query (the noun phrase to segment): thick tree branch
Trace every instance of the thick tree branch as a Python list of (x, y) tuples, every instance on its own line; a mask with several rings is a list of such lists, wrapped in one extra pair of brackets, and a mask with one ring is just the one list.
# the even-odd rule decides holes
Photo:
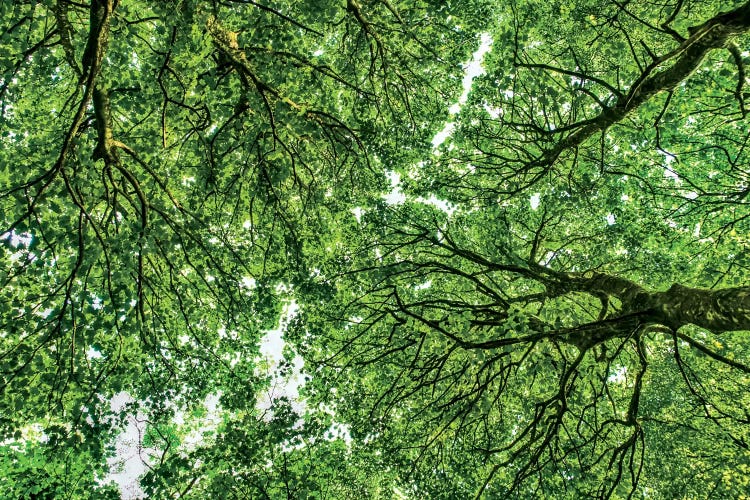
[[(710, 51), (726, 47), (734, 37), (747, 32), (750, 28), (750, 1), (742, 6), (730, 12), (721, 13), (700, 25), (690, 29), (691, 35), (674, 50), (654, 60), (632, 84), (627, 94), (618, 98), (615, 105), (604, 109), (600, 114), (544, 152), (542, 156), (527, 167), (551, 167), (563, 152), (576, 148), (596, 133), (605, 131), (615, 124), (621, 121), (628, 115), (659, 93), (672, 90), (691, 75), (701, 64)], [(672, 60), (672, 65), (654, 73), (657, 69)]]
[(64, 51), (66, 60), (75, 73), (81, 78), (82, 72), (75, 58), (75, 51), (72, 42), (72, 36), (73, 30), (68, 17), (68, 3), (62, 0), (58, 0), (53, 7), (61, 45)]
[(85, 89), (77, 110), (69, 127), (64, 137), (60, 151), (54, 165), (41, 176), (33, 182), (39, 185), (25, 212), (6, 228), (8, 232), (14, 230), (20, 223), (31, 215), (49, 187), (57, 177), (64, 167), (73, 144), (73, 140), (78, 134), (83, 123), (86, 111), (91, 102), (105, 51), (110, 20), (114, 6), (113, 0), (92, 0), (91, 23), (86, 52), (89, 56), (84, 56), (84, 70), (81, 77), (83, 81)]
[(675, 283), (668, 291), (651, 294), (652, 309), (657, 311), (657, 320), (675, 330), (687, 324), (692, 324), (716, 333), (732, 331), (750, 331), (750, 287), (746, 286), (716, 290), (701, 289), (686, 287)]

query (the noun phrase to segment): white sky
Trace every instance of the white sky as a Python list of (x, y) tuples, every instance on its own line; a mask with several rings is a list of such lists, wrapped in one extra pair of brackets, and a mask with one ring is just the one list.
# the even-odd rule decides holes
[[(477, 50), (472, 55), (471, 60), (464, 65), (464, 76), (462, 82), (463, 89), (458, 101), (449, 107), (449, 121), (445, 123), (443, 129), (432, 138), (433, 154), (438, 154), (437, 149), (450, 135), (455, 127), (455, 123), (451, 119), (460, 112), (463, 105), (467, 102), (474, 78), (485, 73), (483, 65), (484, 56), (492, 48), (492, 39), (489, 34), (483, 33), (480, 38), (480, 44)], [(405, 201), (406, 197), (400, 188), (400, 176), (397, 172), (389, 171), (385, 172), (391, 183), (391, 191), (383, 197), (388, 204), (399, 204)], [(453, 209), (443, 200), (432, 195), (428, 198), (419, 198), (417, 201), (435, 206), (444, 211), (451, 213)], [(357, 218), (361, 217), (361, 212), (357, 212)]]
[[(483, 66), (484, 55), (489, 51), (492, 45), (492, 39), (488, 33), (482, 33), (480, 41), (480, 45), (477, 51), (473, 53), (471, 61), (464, 65), (463, 91), (457, 102), (449, 108), (450, 118), (459, 113), (461, 108), (466, 102), (471, 89), (474, 78), (485, 73)], [(435, 148), (442, 144), (451, 134), (455, 126), (454, 121), (450, 121), (445, 124), (443, 129), (433, 138), (432, 143)]]

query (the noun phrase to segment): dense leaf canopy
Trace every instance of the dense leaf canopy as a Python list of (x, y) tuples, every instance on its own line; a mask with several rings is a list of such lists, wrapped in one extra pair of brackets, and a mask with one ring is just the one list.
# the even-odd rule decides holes
[[(750, 2), (696, 0), (470, 0), (461, 2), (429, 0), (168, 0), (22, 0), (0, 4), (0, 488), (10, 498), (184, 498), (736, 498), (750, 490), (750, 259), (750, 137), (746, 65), (750, 62)], [(139, 471), (119, 474), (124, 491), (114, 482), (126, 439), (134, 440)]]

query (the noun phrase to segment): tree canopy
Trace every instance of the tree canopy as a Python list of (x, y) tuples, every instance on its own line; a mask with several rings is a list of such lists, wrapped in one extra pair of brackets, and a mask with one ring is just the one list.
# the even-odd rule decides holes
[[(746, 65), (750, 60), (750, 2), (696, 0), (473, 0), (458, 2), (423, 0), (167, 0), (25, 0), (0, 3), (0, 150), (0, 487), (11, 498), (165, 497), (184, 498), (736, 498), (750, 490), (750, 259), (750, 164)], [(131, 423), (142, 473), (130, 473), (131, 493), (122, 493), (113, 479)], [(262, 347), (272, 335), (284, 335), (274, 362)]]

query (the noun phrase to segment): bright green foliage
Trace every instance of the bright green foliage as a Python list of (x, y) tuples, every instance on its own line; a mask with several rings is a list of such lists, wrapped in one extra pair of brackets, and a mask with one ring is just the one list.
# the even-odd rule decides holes
[(750, 326), (747, 280), (748, 231), (745, 83), (750, 6), (740, 4), (616, 2), (517, 2), (499, 14), (492, 50), (450, 137), (430, 158), (401, 168), (409, 194), (427, 199), (433, 194), (452, 203), (453, 214), (413, 200), (401, 206), (373, 205), (338, 238), (346, 243), (318, 280), (336, 291), (336, 303), (303, 308), (299, 341), (313, 330), (323, 339), (303, 352), (323, 369), (308, 386), (311, 396), (327, 400), (331, 384), (338, 388), (337, 416), (352, 424), (352, 435), (373, 443), (400, 469), (407, 468), (417, 497), (487, 496), (493, 498), (676, 497), (735, 497), (748, 491), (741, 478), (748, 461), (747, 332)]
[[(750, 3), (697, 0), (467, 1), (348, 0), (258, 1), (27, 0), (0, 4), (0, 432), (2, 490), (11, 498), (118, 496), (107, 475), (122, 431), (138, 423), (141, 454), (148, 466), (139, 487), (152, 498), (587, 498), (735, 498), (749, 490), (750, 452), (748, 236), (750, 232), (746, 64), (750, 55)], [(492, 43), (469, 95), (457, 114), (448, 114), (461, 92), (463, 66), (484, 37)], [(261, 339), (291, 309), (283, 323), (286, 345), (278, 367), (261, 359)], [(293, 375), (298, 354), (304, 362), (305, 386), (261, 405), (264, 395)], [(385, 201), (393, 174), (400, 175), (405, 202)], [(433, 148), (432, 139), (450, 120), (454, 128), (445, 142)]]
[[(474, 47), (476, 36), (471, 24), (482, 15), (476, 3), (453, 12), (427, 2), (385, 2), (367, 6), (321, 2), (157, 2), (94, 0), (86, 3), (58, 0), (4, 2), (0, 8), (0, 225), (2, 233), (0, 309), (0, 410), (3, 440), (35, 428), (38, 436), (10, 446), (9, 467), (44, 454), (53, 470), (64, 469), (70, 480), (82, 486), (106, 476), (106, 459), (121, 428), (138, 410), (149, 422), (143, 445), (163, 450), (166, 464), (181, 455), (175, 417), (200, 406), (206, 395), (221, 394), (221, 411), (251, 414), (267, 377), (258, 365), (258, 343), (265, 330), (277, 324), (285, 292), (276, 286), (307, 278), (303, 248), (359, 200), (377, 197), (386, 184), (382, 166), (418, 156), (446, 112), (443, 101), (456, 93), (461, 76), (460, 63)], [(112, 415), (108, 401), (125, 399), (124, 392), (137, 402)], [(76, 452), (89, 468), (62, 467), (66, 454)], [(167, 484), (168, 473), (162, 472), (150, 484)]]

